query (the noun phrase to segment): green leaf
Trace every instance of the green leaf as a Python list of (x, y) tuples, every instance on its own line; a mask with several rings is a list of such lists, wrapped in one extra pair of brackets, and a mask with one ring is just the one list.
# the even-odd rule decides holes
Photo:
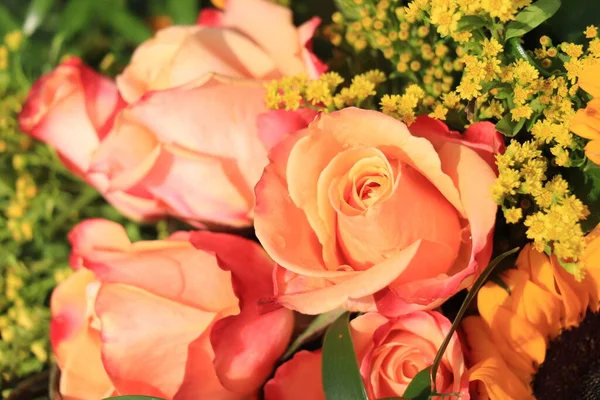
[(471, 31), (483, 27), (487, 25), (486, 20), (478, 16), (463, 16), (458, 22), (458, 31)]
[(337, 309), (317, 316), (309, 325), (304, 332), (299, 335), (289, 347), (282, 358), (287, 359), (291, 357), (302, 345), (324, 330), (345, 312), (343, 309)]
[(512, 137), (514, 136), (513, 132), (514, 124), (512, 120), (511, 114), (507, 114), (495, 125), (495, 129), (500, 132), (504, 135), (508, 137)]
[(198, 17), (198, 0), (167, 0), (167, 8), (170, 15), (173, 19), (174, 23), (179, 25), (194, 24)]
[(1, 4), (0, 5), (0, 31), (4, 33), (17, 30), (21, 27), (19, 23), (8, 9), (8, 8)]
[(325, 395), (327, 400), (368, 400), (367, 394), (363, 385), (351, 339), (348, 325), (349, 321), (349, 313), (344, 313), (330, 326), (326, 333), (322, 350), (322, 378)]
[(165, 399), (155, 397), (138, 395), (128, 395), (124, 396), (117, 396), (103, 399), (106, 400), (163, 400)]
[(54, 0), (34, 0), (30, 2), (25, 19), (23, 26), (23, 31), (26, 36), (31, 36), (37, 29), (41, 24), (51, 8), (54, 4)]
[(431, 367), (430, 365), (416, 374), (407, 387), (402, 397), (406, 399), (419, 400), (427, 400), (431, 392)]
[(150, 30), (141, 20), (130, 14), (126, 8), (115, 6), (107, 6), (107, 0), (96, 0), (96, 5), (100, 6), (98, 9), (104, 21), (124, 38), (133, 44), (138, 44), (146, 40), (152, 36), (152, 32)]
[(588, 207), (590, 214), (587, 219), (582, 222), (582, 227), (585, 233), (591, 231), (600, 221), (600, 167), (588, 160), (586, 165), (582, 168), (568, 168), (568, 180), (571, 184), (574, 194)]
[[(448, 333), (438, 351), (431, 367), (431, 377), (436, 377), (439, 366), (445, 351), (454, 333), (457, 329), (472, 300), (473, 300), (479, 290), (487, 280), (490, 275), (499, 263), (507, 257), (517, 252), (519, 249), (518, 247), (505, 252), (499, 255), (491, 261), (478, 278), (476, 279), (468, 293), (459, 310)], [(436, 380), (432, 379), (434, 392), (438, 393), (435, 387)]]
[(352, 0), (334, 0), (335, 5), (337, 9), (341, 12), (345, 19), (353, 21), (360, 19), (360, 7)]
[(539, 0), (524, 9), (516, 16), (515, 21), (510, 22), (507, 26), (505, 40), (516, 37), (520, 37), (535, 28), (555, 14), (561, 6), (560, 0)]
[(74, 35), (89, 25), (91, 18), (93, 15), (92, 11), (94, 2), (87, 0), (70, 0), (62, 11), (58, 25), (60, 28), (57, 34), (61, 37), (60, 41), (67, 41)]

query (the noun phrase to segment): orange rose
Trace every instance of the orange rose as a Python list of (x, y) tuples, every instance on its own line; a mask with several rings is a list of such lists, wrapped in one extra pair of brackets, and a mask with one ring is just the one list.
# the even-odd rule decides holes
[(92, 155), (111, 129), (115, 117), (125, 104), (119, 95), (113, 82), (89, 69), (78, 58), (72, 58), (62, 64), (50, 73), (43, 76), (33, 86), (19, 116), (20, 127), (22, 131), (52, 146), (58, 153), (61, 159), (70, 171), (85, 180), (105, 195), (106, 199), (128, 217), (138, 220), (157, 217), (165, 213), (164, 207), (144, 190), (133, 187), (125, 191), (112, 191), (108, 194), (108, 182), (105, 175), (90, 173), (89, 168)]
[(139, 394), (179, 400), (202, 399), (246, 399), (256, 393), (287, 346), (293, 327), (293, 313), (283, 308), (266, 313), (258, 308), (258, 299), (273, 291), (270, 278), (274, 264), (255, 243), (230, 235), (201, 232), (194, 233), (178, 232), (166, 240), (131, 243), (122, 227), (107, 220), (88, 220), (78, 225), (70, 234), (73, 249), (71, 260), (76, 272), (55, 290), (52, 297), (51, 341), (61, 372), (60, 391), (66, 399), (88, 399), (103, 398), (112, 394)]
[(159, 31), (155, 37), (145, 42), (135, 51), (130, 64), (116, 80), (124, 99), (132, 103), (149, 91), (171, 88), (199, 78), (208, 73), (216, 73), (231, 77), (253, 79), (268, 79), (303, 73), (317, 76), (325, 67), (315, 58), (307, 47), (320, 20), (316, 17), (297, 28), (293, 25), (291, 10), (264, 0), (231, 0), (226, 3), (224, 12), (210, 11), (211, 19), (199, 18), (200, 26), (174, 26)]
[(257, 235), (266, 250), (280, 266), (276, 272), (276, 300), (285, 306), (307, 314), (318, 314), (340, 307), (360, 311), (378, 311), (387, 315), (398, 315), (412, 310), (434, 308), (462, 288), (468, 287), (490, 258), (492, 234), (497, 207), (488, 193), (496, 177), (493, 169), (473, 148), (473, 143), (448, 137), (448, 127), (423, 117), (408, 129), (404, 124), (379, 112), (349, 108), (329, 114), (322, 114), (306, 128), (286, 138), (271, 150), (270, 162), (256, 188), (255, 226)]
[[(350, 322), (350, 330), (360, 370), (369, 399), (378, 399), (402, 396), (408, 385), (417, 373), (431, 364), (451, 325), (450, 321), (438, 312), (418, 311), (398, 318), (389, 319), (377, 313), (368, 313), (358, 317)], [(321, 379), (321, 352), (300, 351), (289, 361), (279, 367), (275, 375), (265, 386), (265, 400), (325, 400)], [(440, 394), (456, 394), (447, 398), (469, 400), (468, 379), (465, 369), (464, 359), (458, 336), (454, 334), (440, 364), (435, 387)]]
[(94, 155), (92, 170), (107, 177), (109, 182), (109, 191), (121, 191), (142, 188), (167, 207), (170, 214), (193, 223), (199, 221), (238, 226), (252, 225), (254, 201), (253, 189), (268, 161), (266, 148), (257, 133), (256, 118), (264, 109), (262, 98), (264, 89), (256, 82), (209, 75), (182, 87), (150, 93), (121, 112), (111, 132)]

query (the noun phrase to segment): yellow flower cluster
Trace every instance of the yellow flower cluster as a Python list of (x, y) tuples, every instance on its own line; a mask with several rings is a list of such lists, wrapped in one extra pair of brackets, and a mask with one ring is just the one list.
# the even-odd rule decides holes
[[(505, 153), (496, 157), (500, 175), (492, 189), (492, 196), (497, 203), (503, 206), (504, 215), (508, 223), (519, 223), (523, 218), (523, 210), (531, 212), (525, 217), (524, 224), (527, 228), (527, 237), (534, 241), (533, 246), (539, 251), (552, 250), (560, 260), (570, 260), (570, 263), (564, 263), (576, 277), (581, 275), (582, 266), (577, 263), (585, 248), (584, 234), (579, 223), (589, 215), (587, 207), (570, 192), (568, 183), (559, 174), (548, 180), (546, 175), (548, 161), (543, 155), (538, 142), (533, 140), (522, 143), (513, 140), (507, 148)], [(534, 201), (529, 201), (527, 197)]]
[(421, 86), (425, 93), (424, 104), (432, 106), (436, 98), (452, 90), (455, 80), (453, 74), (461, 69), (462, 65), (452, 62), (456, 57), (454, 49), (433, 29), (430, 20), (414, 18), (414, 10), (421, 10), (417, 4), (426, 3), (418, 0), (412, 3), (409, 8), (405, 8), (400, 0), (385, 0), (381, 1), (365, 0), (354, 0), (356, 15), (345, 16), (337, 11), (332, 17), (334, 25), (327, 28), (325, 32), (335, 46), (341, 46), (344, 39), (358, 53), (368, 47), (377, 50), (394, 65), (396, 70), (389, 78), (401, 77)]
[(424, 96), (424, 91), (417, 85), (409, 85), (406, 90), (404, 95), (389, 95), (387, 94), (382, 97), (380, 104), (382, 112), (400, 120), (409, 126), (416, 120), (415, 110)]
[(386, 80), (385, 74), (378, 70), (372, 70), (355, 76), (348, 87), (343, 87), (337, 93), (339, 86), (345, 81), (340, 75), (334, 72), (325, 73), (317, 79), (310, 79), (305, 75), (293, 76), (271, 81), (265, 84), (266, 91), (265, 101), (268, 108), (275, 109), (295, 110), (301, 107), (307, 107), (322, 111), (329, 112), (349, 106), (355, 106), (360, 107), (364, 101), (375, 95), (378, 85)]

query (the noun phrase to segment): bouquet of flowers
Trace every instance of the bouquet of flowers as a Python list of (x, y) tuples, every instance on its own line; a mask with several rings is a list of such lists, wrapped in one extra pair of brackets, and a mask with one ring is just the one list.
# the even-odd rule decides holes
[(314, 17), (295, 25), (292, 8), (266, 0), (223, 0), (202, 9), (195, 25), (167, 25), (135, 50), (128, 65), (113, 78), (98, 73), (77, 57), (68, 57), (34, 84), (19, 114), (19, 129), (52, 148), (70, 173), (99, 192), (110, 205), (136, 224), (163, 221), (162, 234), (147, 240), (132, 234), (123, 218), (109, 218), (100, 212), (80, 221), (69, 233), (71, 274), (54, 289), (51, 300), (50, 342), (59, 372), (57, 394), (66, 399), (145, 398), (184, 400), (207, 399), (326, 400), (425, 399), (595, 399), (600, 397), (600, 227), (600, 38), (593, 24), (564, 41), (548, 20), (568, 6), (557, 0), (338, 0), (330, 23)]

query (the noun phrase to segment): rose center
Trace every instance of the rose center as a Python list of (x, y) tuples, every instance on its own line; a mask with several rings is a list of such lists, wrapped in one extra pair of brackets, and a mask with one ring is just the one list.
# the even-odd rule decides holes
[(600, 392), (600, 335), (600, 313), (588, 312), (583, 321), (577, 326), (563, 332), (551, 342), (546, 354), (545, 361), (539, 368), (532, 382), (533, 389), (536, 399), (577, 399), (588, 400), (597, 399)]

